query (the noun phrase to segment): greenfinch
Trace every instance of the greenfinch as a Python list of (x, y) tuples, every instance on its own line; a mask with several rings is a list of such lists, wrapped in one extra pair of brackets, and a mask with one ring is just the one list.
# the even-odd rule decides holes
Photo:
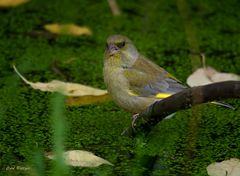
[[(119, 35), (112, 35), (107, 40), (107, 44), (106, 49), (104, 55), (104, 70), (103, 68), (104, 81), (107, 87), (108, 92), (112, 97), (116, 104), (117, 104), (124, 109), (135, 114), (140, 112), (144, 110), (153, 103), (157, 101), (161, 100), (181, 91), (188, 87), (184, 85), (173, 76), (165, 70), (152, 62), (148, 59), (139, 53), (137, 49), (134, 45), (132, 41), (125, 36)], [(220, 102), (215, 104), (221, 104)]]
[(115, 102), (121, 107), (126, 110), (133, 113), (138, 113), (144, 110), (150, 105), (156, 101), (160, 100), (187, 88), (183, 85), (175, 78), (165, 70), (152, 62), (138, 52), (137, 48), (134, 45), (131, 40), (124, 36), (120, 35), (112, 35), (107, 40), (107, 45), (104, 56), (104, 80), (108, 91), (112, 97)]

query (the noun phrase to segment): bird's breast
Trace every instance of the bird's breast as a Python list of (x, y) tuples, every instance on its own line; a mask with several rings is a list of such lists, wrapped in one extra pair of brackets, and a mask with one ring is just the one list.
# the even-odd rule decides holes
[(123, 73), (124, 69), (122, 68), (118, 68), (104, 67), (104, 80), (107, 87), (107, 89), (109, 93), (112, 97), (115, 103), (117, 104), (124, 109), (128, 111), (133, 113), (137, 113), (143, 110), (155, 100), (152, 99), (130, 95), (129, 83)]
[(109, 92), (113, 97), (115, 96), (119, 96), (119, 94), (121, 94), (126, 93), (129, 88), (129, 84), (127, 79), (124, 77), (123, 73), (123, 69), (121, 68), (104, 68), (104, 80), (106, 85)]

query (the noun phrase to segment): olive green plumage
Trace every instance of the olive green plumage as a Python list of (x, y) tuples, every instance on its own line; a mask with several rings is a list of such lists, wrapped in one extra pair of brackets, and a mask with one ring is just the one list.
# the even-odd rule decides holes
[[(150, 105), (156, 101), (167, 97), (171, 95), (181, 91), (187, 87), (183, 85), (174, 77), (165, 70), (152, 62), (145, 57), (140, 54), (134, 45), (131, 40), (124, 36), (120, 35), (112, 35), (107, 40), (107, 45), (104, 56), (104, 80), (108, 90), (114, 101), (121, 107), (130, 112), (134, 113), (138, 113), (146, 109)], [(215, 102), (211, 102), (211, 103), (226, 107), (234, 110), (234, 107), (228, 104), (221, 102)]]
[(147, 107), (157, 100), (160, 100), (178, 92), (182, 90), (187, 87), (182, 85), (179, 81), (162, 68), (152, 62), (140, 54), (134, 45), (131, 40), (124, 36), (118, 35), (112, 35), (107, 40), (107, 47), (105, 51), (104, 58), (104, 80), (107, 86), (107, 88), (114, 101), (121, 107), (130, 112), (137, 113), (141, 112)]

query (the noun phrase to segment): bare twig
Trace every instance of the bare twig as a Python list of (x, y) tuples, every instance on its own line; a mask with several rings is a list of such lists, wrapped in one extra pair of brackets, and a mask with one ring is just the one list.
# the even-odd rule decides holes
[(108, 0), (108, 3), (111, 10), (114, 16), (118, 16), (122, 13), (121, 12), (117, 3), (116, 0)]
[[(216, 83), (208, 85), (189, 88), (184, 90), (165, 99), (160, 101), (156, 102), (150, 106), (144, 111), (140, 113), (138, 119), (136, 120), (136, 124), (135, 128), (130, 127), (123, 133), (130, 136), (132, 136), (138, 132), (142, 131), (147, 134), (156, 124), (162, 120), (167, 116), (179, 110), (186, 109), (195, 105), (213, 101), (220, 100), (228, 98), (240, 98), (240, 81), (226, 81), (224, 82)], [(200, 96), (202, 98), (196, 98)]]

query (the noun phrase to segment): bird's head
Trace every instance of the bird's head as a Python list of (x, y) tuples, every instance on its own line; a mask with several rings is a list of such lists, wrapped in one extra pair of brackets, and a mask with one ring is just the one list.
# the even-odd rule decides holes
[(118, 35), (113, 35), (109, 37), (108, 36), (105, 53), (105, 60), (110, 59), (114, 61), (115, 60), (123, 67), (130, 67), (135, 62), (139, 55), (139, 54), (136, 48), (130, 39), (129, 40), (126, 36)]

